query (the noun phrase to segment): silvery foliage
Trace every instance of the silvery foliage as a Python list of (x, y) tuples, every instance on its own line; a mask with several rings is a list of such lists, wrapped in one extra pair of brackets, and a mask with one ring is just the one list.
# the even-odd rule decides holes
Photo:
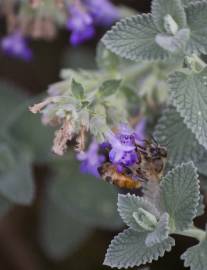
[[(134, 63), (146, 65), (160, 64), (164, 66), (168, 63), (168, 69), (163, 80), (168, 85), (165, 89), (168, 95), (165, 100), (167, 105), (158, 121), (154, 134), (159, 143), (168, 146), (169, 155), (168, 160), (168, 171), (159, 184), (144, 188), (142, 197), (131, 195), (119, 195), (118, 204), (118, 211), (125, 224), (129, 227), (112, 240), (105, 257), (104, 264), (112, 267), (125, 268), (137, 266), (151, 262), (163, 256), (166, 251), (170, 251), (175, 244), (171, 234), (179, 234), (194, 237), (199, 240), (199, 244), (187, 250), (181, 257), (184, 261), (184, 265), (192, 270), (203, 270), (207, 269), (206, 251), (207, 247), (206, 232), (194, 227), (193, 220), (203, 214), (203, 197), (200, 192), (198, 173), (205, 175), (207, 142), (207, 68), (205, 63), (201, 58), (201, 54), (207, 54), (207, 1), (187, 0), (152, 0), (151, 14), (136, 15), (123, 19), (112, 27), (103, 37), (102, 42), (111, 53)], [(147, 87), (150, 88), (153, 80), (152, 78)], [(151, 196), (153, 191), (155, 195)]]

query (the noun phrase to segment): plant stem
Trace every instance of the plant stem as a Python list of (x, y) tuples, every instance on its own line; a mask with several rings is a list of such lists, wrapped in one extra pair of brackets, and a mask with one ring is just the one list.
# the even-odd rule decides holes
[(201, 241), (205, 239), (206, 237), (206, 233), (205, 231), (194, 226), (193, 227), (188, 229), (181, 232), (175, 232), (178, 234), (194, 238), (198, 240), (199, 241)]

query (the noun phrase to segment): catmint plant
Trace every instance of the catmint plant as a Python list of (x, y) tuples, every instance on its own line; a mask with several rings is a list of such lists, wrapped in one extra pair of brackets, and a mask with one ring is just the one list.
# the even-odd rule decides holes
[[(207, 139), (207, 69), (204, 56), (207, 52), (207, 1), (161, 0), (152, 0), (151, 13), (134, 15), (123, 19), (118, 22), (104, 35), (97, 48), (97, 70), (83, 70), (77, 71), (66, 69), (61, 72), (61, 81), (49, 87), (48, 96), (41, 102), (29, 108), (34, 113), (41, 112), (43, 123), (57, 126), (53, 144), (53, 152), (59, 155), (63, 155), (67, 149), (69, 141), (76, 140), (77, 157), (82, 163), (81, 167), (83, 172), (100, 176), (98, 167), (106, 161), (113, 165), (114, 172), (123, 176), (123, 171), (125, 167), (133, 168), (134, 164), (143, 162), (135, 150), (137, 143), (141, 146), (148, 134), (153, 136), (159, 145), (165, 146), (167, 150), (167, 165), (161, 178), (156, 181), (152, 178), (141, 179), (138, 171), (133, 180), (140, 189), (139, 197), (136, 191), (124, 195), (119, 193), (118, 200), (118, 211), (123, 221), (128, 227), (113, 239), (107, 251), (104, 264), (118, 269), (138, 266), (157, 260), (172, 249), (175, 244), (174, 234), (182, 235), (195, 238), (199, 244), (187, 249), (181, 257), (184, 261), (184, 265), (192, 270), (207, 270), (207, 236), (206, 229), (197, 228), (194, 223), (194, 219), (204, 213), (203, 197), (200, 193), (200, 185), (199, 176), (205, 175)], [(79, 24), (87, 28), (91, 21), (84, 12)], [(89, 148), (85, 152), (85, 145), (91, 141)], [(92, 0), (85, 3), (91, 5)], [(107, 156), (103, 153), (107, 148)]]

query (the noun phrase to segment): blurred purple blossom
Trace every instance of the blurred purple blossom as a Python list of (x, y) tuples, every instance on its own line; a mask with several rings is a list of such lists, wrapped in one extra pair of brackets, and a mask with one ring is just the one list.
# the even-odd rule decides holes
[(92, 18), (82, 6), (76, 5), (74, 4), (69, 6), (70, 17), (68, 18), (67, 25), (68, 30), (72, 31), (70, 38), (70, 43), (75, 46), (76, 45), (80, 44), (85, 41), (93, 37), (95, 33), (95, 30), (93, 24), (93, 20)]
[(91, 174), (98, 178), (100, 177), (97, 168), (104, 162), (105, 158), (104, 155), (99, 154), (99, 145), (94, 139), (89, 146), (87, 151), (85, 152), (80, 153), (77, 155), (77, 159), (82, 162), (81, 165), (81, 172), (84, 173)]
[(32, 52), (30, 48), (29, 48), (26, 40), (24, 36), (22, 36), (19, 32), (15, 32), (15, 33), (9, 35), (5, 37), (1, 40), (1, 45), (0, 43), (1, 48), (4, 52), (6, 54), (9, 56), (25, 60), (26, 61), (28, 61), (32, 59)]
[(112, 4), (109, 0), (85, 0), (86, 5), (93, 19), (95, 24), (98, 25), (105, 26), (109, 26), (114, 23), (114, 22), (120, 18), (120, 15), (117, 7)]

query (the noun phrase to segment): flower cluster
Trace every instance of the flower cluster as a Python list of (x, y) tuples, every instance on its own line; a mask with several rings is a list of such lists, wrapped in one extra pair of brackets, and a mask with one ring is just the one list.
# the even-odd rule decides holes
[(146, 120), (143, 118), (137, 125), (134, 129), (130, 128), (127, 124), (120, 124), (116, 132), (115, 133), (111, 131), (106, 133), (106, 139), (107, 141), (99, 145), (94, 139), (89, 146), (87, 151), (78, 154), (77, 157), (78, 160), (81, 161), (81, 172), (91, 174), (97, 177), (99, 177), (98, 169), (104, 161), (108, 160), (116, 166), (117, 172), (122, 173), (124, 167), (128, 167), (132, 166), (137, 162), (139, 162), (139, 157), (135, 149), (135, 144), (137, 143), (142, 144), (145, 137), (145, 128)]
[(117, 171), (121, 173), (123, 171), (123, 167), (126, 166), (131, 166), (135, 164), (137, 162), (139, 162), (139, 157), (135, 150), (136, 146), (135, 148), (136, 143), (142, 143), (144, 139), (145, 120), (143, 118), (136, 127), (135, 130), (131, 129), (127, 124), (121, 124), (118, 129), (117, 133), (115, 134), (112, 132), (107, 133), (107, 139), (111, 146), (111, 149), (109, 153), (109, 161), (117, 166)]
[(7, 55), (13, 57), (22, 59), (26, 61), (27, 61), (31, 60), (32, 56), (32, 52), (30, 48), (29, 48), (26, 40), (19, 32), (15, 32), (15, 33), (9, 35), (5, 37), (1, 40), (1, 48), (4, 52)]
[[(49, 87), (48, 93), (48, 97), (43, 101), (29, 108), (32, 113), (42, 113), (42, 120), (45, 125), (59, 126), (59, 129), (56, 131), (53, 146), (53, 152), (62, 156), (67, 148), (67, 143), (73, 139), (77, 141), (76, 152), (82, 152), (85, 147), (85, 134), (89, 131), (99, 142), (103, 142), (106, 138), (105, 134), (114, 126), (114, 122), (118, 122), (122, 119), (127, 120), (126, 101), (126, 97), (116, 89), (121, 88), (120, 80), (114, 80), (106, 74), (102, 72), (92, 72), (83, 71), (78, 73), (71, 70), (66, 70), (62, 72), (62, 81), (54, 84)], [(109, 83), (112, 87), (108, 93), (105, 92), (108, 91)]]
[(95, 26), (98, 25), (107, 26), (111, 25), (114, 21), (118, 20), (120, 16), (117, 8), (111, 4), (108, 0), (87, 0), (82, 2), (77, 0), (76, 3), (69, 5), (68, 8), (70, 16), (67, 21), (67, 27), (71, 32), (70, 41), (72, 45), (76, 45), (81, 43), (84, 41), (89, 39), (93, 37), (95, 33)]
[(7, 55), (27, 60), (31, 59), (32, 53), (28, 47), (27, 40), (28, 38), (39, 39), (44, 39), (48, 40), (52, 39), (56, 36), (58, 27), (65, 28), (71, 32), (70, 41), (71, 45), (77, 45), (91, 38), (95, 35), (95, 26), (109, 26), (115, 21), (120, 18), (119, 9), (112, 4), (109, 0), (70, 0), (66, 1), (60, 0), (41, 0), (19, 1), (10, 0), (12, 1), (3, 1), (0, 7), (1, 11), (6, 17), (8, 31), (8, 35), (1, 40), (1, 48)]
[(81, 166), (80, 168), (82, 173), (85, 173), (90, 174), (98, 178), (99, 177), (98, 168), (105, 160), (105, 159), (104, 155), (99, 152), (99, 148), (100, 148), (99, 144), (97, 143), (95, 139), (94, 139), (89, 146), (87, 151), (83, 152), (77, 154), (77, 158), (80, 162), (81, 160)]

